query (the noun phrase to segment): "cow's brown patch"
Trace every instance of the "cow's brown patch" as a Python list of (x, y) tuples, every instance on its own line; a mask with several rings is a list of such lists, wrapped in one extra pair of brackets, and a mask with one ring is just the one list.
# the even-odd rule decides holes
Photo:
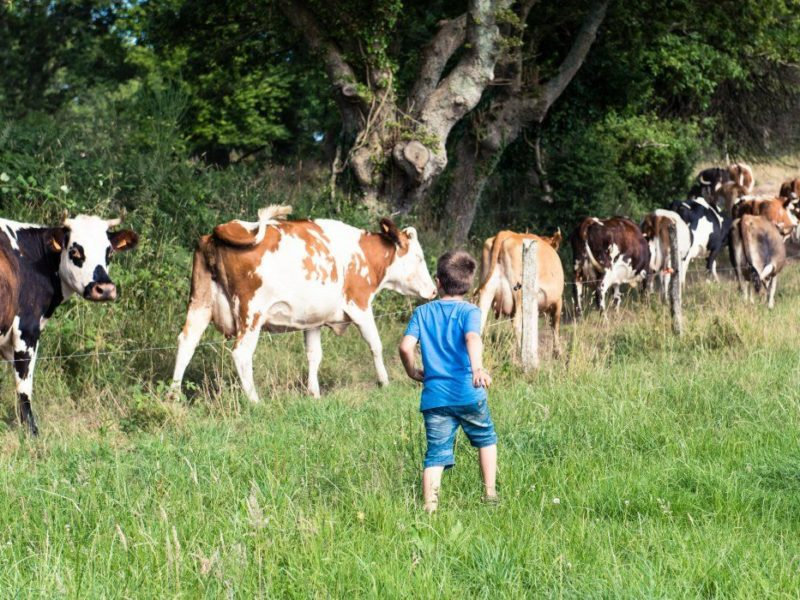
[(0, 333), (6, 333), (11, 327), (18, 310), (18, 297), (20, 285), (19, 264), (8, 239), (4, 233), (0, 233)]
[(329, 280), (338, 281), (338, 276), (335, 260), (328, 245), (330, 240), (319, 225), (312, 221), (294, 221), (281, 223), (280, 227), (284, 233), (302, 240), (305, 245), (306, 256), (303, 260), (303, 268), (306, 273), (306, 280), (316, 279), (324, 283)]
[(223, 242), (232, 246), (239, 247), (253, 246), (256, 242), (256, 236), (257, 230), (252, 230), (245, 227), (238, 221), (232, 221), (224, 224), (217, 225), (214, 229), (213, 233), (214, 237)]
[(384, 235), (364, 232), (360, 235), (359, 244), (362, 255), (354, 254), (346, 267), (343, 290), (346, 301), (354, 303), (364, 311), (368, 308), (370, 299), (382, 281), (389, 266), (400, 253), (400, 248), (388, 240)]

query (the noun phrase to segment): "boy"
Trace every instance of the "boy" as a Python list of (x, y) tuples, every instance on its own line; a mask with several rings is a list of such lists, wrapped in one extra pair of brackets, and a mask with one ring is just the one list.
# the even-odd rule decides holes
[[(420, 406), (425, 423), (427, 446), (423, 475), (423, 497), (425, 512), (432, 513), (438, 508), (438, 495), (443, 470), (455, 465), (453, 450), (456, 431), (460, 425), (471, 444), (479, 449), (479, 460), (485, 490), (483, 501), (495, 503), (498, 499), (495, 487), (496, 475), (496, 435), (487, 404), (486, 388), (491, 384), (491, 376), (482, 367), (482, 342), (480, 336), (480, 310), (463, 298), (470, 289), (477, 263), (466, 251), (450, 251), (441, 256), (437, 264), (436, 282), (440, 298), (415, 309), (399, 347), (400, 357), (409, 377), (424, 384)], [(423, 369), (416, 368), (414, 351), (418, 341), (421, 349)]]

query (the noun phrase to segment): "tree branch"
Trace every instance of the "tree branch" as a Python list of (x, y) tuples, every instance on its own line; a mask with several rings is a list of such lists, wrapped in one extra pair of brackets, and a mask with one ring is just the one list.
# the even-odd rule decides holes
[(457, 49), (461, 47), (466, 39), (467, 15), (465, 13), (453, 19), (441, 21), (439, 31), (425, 47), (422, 56), (422, 63), (409, 98), (408, 105), (410, 109), (421, 106), (429, 95), (436, 89), (446, 65)]
[(453, 126), (478, 104), (488, 83), (493, 79), (495, 65), (499, 51), (500, 32), (496, 22), (496, 14), (510, 6), (512, 0), (471, 0), (467, 21), (466, 42), (465, 46), (468, 50), (449, 74), (442, 80), (434, 91), (427, 97), (420, 110), (420, 121), (444, 144)]
[(591, 7), (567, 55), (562, 62), (555, 75), (546, 82), (539, 91), (538, 111), (543, 119), (550, 107), (558, 98), (572, 80), (584, 62), (589, 51), (595, 40), (599, 27), (604, 20), (609, 0), (598, 0)]
[(344, 129), (350, 133), (358, 131), (363, 124), (363, 115), (369, 110), (370, 102), (360, 94), (356, 84), (357, 78), (352, 68), (347, 62), (341, 49), (336, 42), (326, 36), (316, 17), (303, 0), (279, 0), (279, 6), (292, 25), (301, 33), (311, 49), (321, 55), (324, 61), (326, 73), (334, 89), (334, 98), (342, 115)]

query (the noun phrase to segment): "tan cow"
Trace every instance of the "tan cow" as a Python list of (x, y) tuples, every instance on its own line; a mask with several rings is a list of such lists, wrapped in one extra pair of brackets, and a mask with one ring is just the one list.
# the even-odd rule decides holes
[(744, 163), (736, 163), (728, 166), (728, 170), (732, 181), (736, 183), (744, 189), (746, 195), (752, 193), (754, 185), (754, 179), (752, 170), (750, 166)]
[(284, 221), (291, 208), (272, 206), (259, 211), (259, 222), (234, 221), (215, 227), (213, 234), (201, 237), (194, 256), (191, 296), (184, 329), (180, 335), (172, 386), (174, 392), (178, 392), (186, 368), (204, 331), (211, 322), (225, 335), (236, 339), (232, 353), (244, 392), (254, 403), (259, 400), (254, 383), (252, 359), (261, 330), (277, 332), (304, 330), (309, 371), (308, 390), (315, 398), (320, 395), (318, 371), (322, 359), (321, 328), (326, 326), (341, 334), (351, 322), (356, 326), (372, 351), (374, 365), (381, 385), (389, 382), (382, 355), (382, 344), (372, 311), (373, 298), (384, 288), (406, 295), (434, 298), (437, 290), (426, 266), (415, 228), (398, 229), (390, 219), (381, 219), (379, 233), (367, 232), (335, 220)]
[(733, 218), (740, 218), (745, 215), (763, 216), (778, 228), (779, 233), (786, 239), (795, 233), (798, 225), (798, 220), (794, 211), (797, 198), (788, 198), (765, 199), (749, 199), (740, 202), (733, 207)]
[(494, 310), (496, 317), (503, 315), (512, 317), (518, 342), (521, 335), (522, 322), (520, 310), (516, 310), (521, 307), (522, 269), (522, 242), (527, 239), (537, 240), (539, 310), (549, 316), (554, 336), (554, 353), (557, 357), (561, 352), (559, 337), (559, 332), (564, 284), (564, 272), (557, 250), (562, 239), (560, 230), (550, 237), (507, 231), (502, 231), (484, 243), (481, 270), (481, 285), (476, 294), (481, 312), (481, 331), (485, 328), (490, 310)]
[(767, 290), (768, 309), (773, 309), (778, 275), (786, 263), (786, 251), (784, 238), (776, 226), (764, 216), (746, 214), (733, 223), (730, 240), (731, 258), (734, 265), (737, 281), (745, 300), (753, 300), (746, 279), (750, 280), (756, 293), (760, 293), (762, 287)]

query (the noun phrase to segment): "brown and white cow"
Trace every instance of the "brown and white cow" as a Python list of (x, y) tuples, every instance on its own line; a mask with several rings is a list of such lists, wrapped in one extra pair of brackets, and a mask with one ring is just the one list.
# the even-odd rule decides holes
[(733, 218), (740, 218), (745, 215), (763, 216), (778, 228), (779, 233), (786, 238), (794, 234), (798, 225), (798, 220), (794, 211), (797, 202), (796, 198), (776, 198), (774, 199), (749, 199), (740, 202), (733, 207)]
[(750, 280), (756, 293), (760, 293), (762, 287), (767, 290), (768, 308), (773, 309), (778, 275), (786, 263), (786, 250), (784, 237), (777, 227), (765, 216), (746, 214), (735, 220), (731, 231), (730, 244), (731, 260), (734, 266), (738, 284), (745, 300), (753, 300), (746, 279)]
[(800, 198), (800, 178), (795, 178), (783, 182), (780, 189), (779, 196), (785, 198), (793, 198), (795, 199)]
[(552, 237), (538, 236), (533, 234), (502, 231), (495, 236), (486, 240), (482, 257), (481, 271), (482, 275), (481, 285), (476, 294), (481, 312), (481, 332), (485, 328), (490, 310), (494, 310), (496, 316), (504, 315), (512, 317), (517, 338), (521, 336), (522, 323), (521, 310), (516, 310), (521, 307), (522, 249), (524, 239), (538, 240), (537, 253), (538, 265), (537, 274), (539, 310), (549, 316), (554, 336), (554, 354), (560, 355), (559, 331), (564, 283), (564, 273), (560, 258), (557, 253), (562, 237), (559, 229)]
[(437, 290), (426, 266), (423, 252), (414, 228), (399, 230), (390, 219), (381, 219), (379, 233), (371, 233), (334, 220), (284, 221), (284, 217), (292, 210), (288, 207), (271, 206), (259, 212), (259, 222), (234, 221), (215, 227), (213, 234), (201, 237), (194, 257), (191, 296), (185, 325), (180, 335), (172, 386), (178, 392), (186, 368), (204, 331), (211, 321), (225, 336), (235, 338), (233, 358), (244, 392), (253, 403), (260, 400), (254, 385), (252, 358), (261, 330), (276, 332), (303, 330), (309, 367), (308, 388), (312, 396), (319, 397), (318, 370), (322, 359), (321, 328), (326, 325), (340, 335), (351, 322), (355, 324), (371, 349), (379, 383), (389, 383), (382, 355), (382, 345), (372, 311), (372, 300), (381, 289), (390, 289), (405, 295), (433, 298)]
[(688, 258), (691, 247), (691, 234), (688, 226), (678, 213), (663, 209), (658, 209), (644, 217), (641, 227), (641, 231), (649, 246), (650, 256), (650, 269), (652, 276), (648, 278), (648, 286), (651, 291), (657, 274), (660, 285), (660, 297), (666, 302), (672, 271), (671, 247), (669, 235), (669, 227), (671, 223), (675, 224), (678, 244), (679, 262), (679, 275), (681, 287), (684, 286), (689, 262)]
[(578, 317), (583, 313), (582, 300), (583, 285), (588, 284), (594, 288), (596, 304), (601, 311), (605, 312), (605, 295), (610, 286), (614, 288), (614, 298), (617, 309), (621, 303), (620, 285), (627, 283), (634, 287), (647, 278), (650, 261), (650, 253), (648, 243), (638, 226), (628, 218), (616, 216), (608, 219), (587, 218), (583, 220), (570, 236), (574, 262), (575, 308)]

